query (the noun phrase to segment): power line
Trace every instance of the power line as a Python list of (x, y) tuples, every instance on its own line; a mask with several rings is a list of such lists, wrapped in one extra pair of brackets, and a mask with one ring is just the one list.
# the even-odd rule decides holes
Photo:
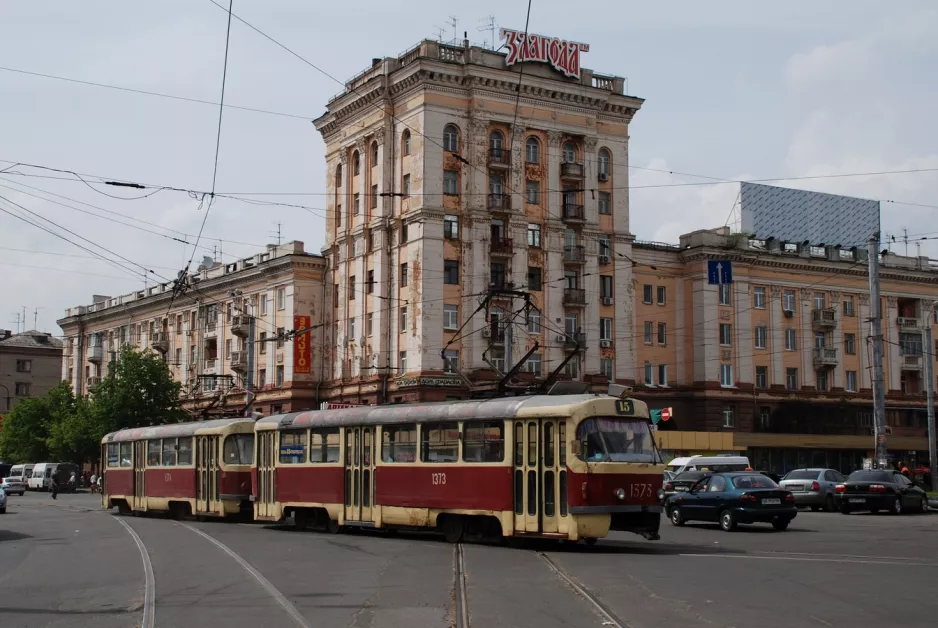
[[(70, 273), (121, 280), (124, 281), (139, 281), (136, 277), (132, 279), (127, 277), (94, 273), (75, 270), (25, 264), (10, 262), (0, 259), (0, 266), (11, 266), (49, 271)], [(85, 257), (89, 259), (98, 259), (87, 256), (74, 256), (77, 257)], [(28, 252), (35, 253), (35, 251), (26, 251)], [(6, 249), (9, 250), (17, 250), (15, 249)]]

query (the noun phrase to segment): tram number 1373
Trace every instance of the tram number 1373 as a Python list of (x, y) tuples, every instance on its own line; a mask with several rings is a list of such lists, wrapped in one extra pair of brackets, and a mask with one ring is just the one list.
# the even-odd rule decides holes
[(649, 483), (632, 483), (630, 489), (630, 497), (635, 498), (642, 498), (652, 496), (652, 485)]
[(446, 473), (431, 473), (431, 481), (432, 485), (446, 485)]

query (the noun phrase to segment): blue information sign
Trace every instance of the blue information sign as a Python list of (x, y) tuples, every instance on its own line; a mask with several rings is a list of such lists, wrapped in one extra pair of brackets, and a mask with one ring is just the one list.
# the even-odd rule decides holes
[(712, 285), (729, 284), (733, 283), (732, 272), (732, 264), (730, 260), (708, 260), (708, 283)]

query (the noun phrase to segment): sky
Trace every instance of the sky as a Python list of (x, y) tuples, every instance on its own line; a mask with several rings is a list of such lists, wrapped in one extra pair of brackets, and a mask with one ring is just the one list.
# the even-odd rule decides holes
[[(251, 256), (280, 237), (304, 242), (308, 251), (319, 252), (324, 242), (324, 144), (311, 123), (347, 80), (370, 65), (372, 57), (396, 56), (424, 38), (453, 38), (448, 16), (458, 17), (457, 32), (475, 42), (492, 41), (480, 25), (492, 14), (498, 26), (523, 30), (527, 2), (414, 0), (406, 5), (360, 0), (353, 14), (345, 3), (316, 3), (297, 0), (238, 0), (233, 12), (311, 62), (318, 71), (238, 21), (231, 24), (225, 103), (282, 114), (224, 109), (215, 191), (305, 207), (260, 205), (230, 198), (218, 198), (207, 215), (198, 195), (168, 190), (139, 190), (82, 183), (70, 174), (16, 165), (25, 163), (109, 178), (200, 191), (212, 189), (219, 107), (102, 88), (25, 74), (39, 73), (217, 103), (221, 93), (227, 14), (208, 0), (165, 0), (158, 2), (6, 2), (0, 8), (0, 170), (0, 229), (0, 328), (15, 329), (15, 316), (25, 308), (28, 327), (60, 334), (55, 321), (71, 306), (89, 304), (93, 294), (116, 296), (142, 288), (146, 269), (149, 283), (171, 279), (195, 255)], [(930, 172), (782, 181), (779, 185), (882, 200), (883, 231), (901, 239), (905, 227), (911, 239), (938, 235), (938, 37), (938, 6), (933, 1), (801, 0), (768, 4), (748, 1), (582, 2), (532, 0), (529, 31), (591, 44), (580, 63), (600, 73), (627, 77), (629, 93), (647, 100), (630, 127), (631, 230), (638, 239), (676, 243), (681, 234), (734, 222), (738, 185), (714, 184), (704, 177), (739, 180), (934, 169)], [(118, 259), (121, 269), (9, 213), (29, 218), (83, 246)], [(938, 259), (938, 240), (923, 240), (920, 253)], [(204, 218), (200, 250), (192, 248)], [(906, 252), (900, 240), (892, 251)]]

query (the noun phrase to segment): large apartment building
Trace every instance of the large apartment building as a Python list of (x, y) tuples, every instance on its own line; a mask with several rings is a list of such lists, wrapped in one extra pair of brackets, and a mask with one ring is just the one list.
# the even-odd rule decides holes
[[(270, 245), (264, 253), (222, 264), (208, 259), (188, 278), (186, 290), (174, 296), (172, 281), (120, 296), (95, 296), (91, 305), (68, 308), (65, 317), (57, 322), (65, 334), (65, 358), (61, 376), (80, 394), (90, 393), (107, 373), (110, 363), (117, 359), (122, 344), (152, 350), (164, 358), (174, 379), (182, 384), (185, 408), (194, 414), (228, 413), (246, 408), (248, 381), (255, 396), (253, 410), (266, 414), (307, 409), (318, 406), (323, 365), (320, 358), (326, 312), (323, 285), (327, 263), (321, 256), (305, 253), (303, 243), (297, 241), (278, 246)], [(314, 330), (286, 339), (285, 332), (316, 326)], [(253, 361), (246, 351), (253, 331)]]
[[(636, 368), (634, 345), (597, 342), (603, 333), (627, 335), (633, 328), (631, 242), (627, 188), (629, 125), (644, 101), (624, 94), (624, 80), (579, 67), (579, 54), (589, 46), (542, 37), (533, 38), (526, 59), (516, 44), (520, 35), (507, 30), (508, 55), (469, 45), (453, 46), (426, 40), (399, 57), (377, 59), (328, 104), (328, 111), (315, 122), (326, 143), (327, 225), (325, 254), (330, 261), (332, 395), (335, 400), (375, 403), (458, 398), (467, 395), (466, 381), (493, 380), (529, 351), (524, 370), (541, 378), (563, 364), (563, 377), (632, 380)], [(521, 313), (524, 292), (532, 307)]]
[(0, 415), (7, 413), (23, 400), (30, 397), (41, 397), (61, 382), (63, 343), (50, 334), (33, 330), (13, 334), (10, 330), (0, 329)]

